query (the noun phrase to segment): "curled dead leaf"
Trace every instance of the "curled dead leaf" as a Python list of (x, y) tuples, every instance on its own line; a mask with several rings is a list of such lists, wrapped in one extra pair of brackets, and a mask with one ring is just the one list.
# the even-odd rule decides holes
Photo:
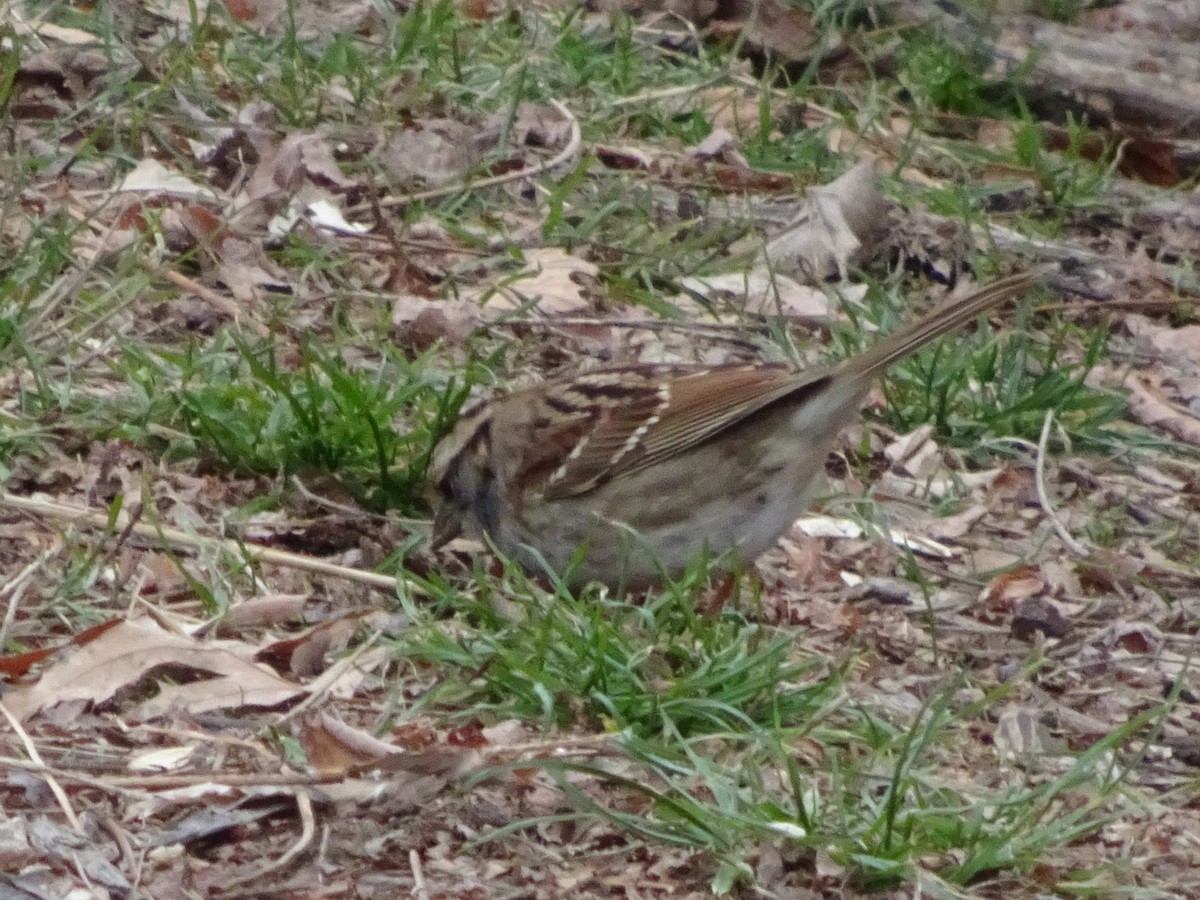
[(316, 712), (305, 717), (298, 738), (312, 765), (324, 774), (350, 774), (378, 770), (444, 778), (458, 778), (483, 765), (482, 757), (473, 749), (436, 745), (417, 751), (408, 750), (378, 739), (366, 732), (349, 725), (327, 712)]
[(68, 648), (60, 659), (48, 666), (35, 683), (16, 688), (5, 697), (5, 704), (22, 721), (45, 709), (66, 701), (106, 702), (122, 691), (149, 677), (156, 668), (178, 667), (202, 674), (201, 679), (190, 683), (162, 685), (158, 695), (128, 714), (132, 717), (148, 718), (180, 707), (192, 714), (248, 706), (274, 706), (302, 695), (305, 690), (253, 661), (254, 646), (234, 641), (202, 641), (167, 631), (148, 619), (117, 622), (85, 646)]
[(979, 608), (985, 621), (998, 622), (1006, 618), (1014, 612), (1019, 602), (1047, 592), (1049, 586), (1038, 569), (1031, 566), (1016, 567), (995, 577), (985, 586), (980, 598)]
[(761, 254), (769, 269), (789, 273), (800, 272), (810, 280), (821, 280), (836, 275), (844, 279), (851, 260), (862, 261), (873, 257), (890, 226), (890, 203), (882, 193), (873, 162), (863, 161), (829, 184), (810, 189), (801, 209), (779, 235), (769, 241)]

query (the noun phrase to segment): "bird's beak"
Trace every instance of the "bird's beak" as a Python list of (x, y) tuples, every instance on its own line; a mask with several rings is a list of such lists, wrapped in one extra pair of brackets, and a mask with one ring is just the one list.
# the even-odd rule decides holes
[(462, 534), (462, 519), (451, 503), (443, 502), (438, 508), (435, 514), (432, 530), (431, 547), (436, 550)]

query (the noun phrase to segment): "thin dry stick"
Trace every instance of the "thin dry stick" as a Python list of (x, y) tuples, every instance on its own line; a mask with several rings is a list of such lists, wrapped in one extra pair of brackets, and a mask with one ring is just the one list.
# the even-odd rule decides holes
[(3, 621), (0, 625), (0, 646), (6, 645), (8, 634), (15, 620), (16, 612), (23, 594), (30, 584), (30, 577), (42, 567), (52, 554), (61, 548), (56, 547), (43, 552), (5, 584), (0, 587), (0, 597), (8, 594), (8, 604)]
[[(403, 582), (395, 577), (338, 565), (303, 555), (228, 539), (193, 535), (171, 527), (144, 523), (135, 523), (132, 533), (149, 541), (167, 544), (187, 550), (207, 550), (239, 555), (250, 561), (273, 564), (349, 580), (394, 592)], [(82, 507), (16, 496), (4, 492), (0, 497), (0, 505), (59, 520), (73, 522), (99, 528), (108, 528), (109, 515)], [(419, 595), (425, 595), (422, 588), (409, 583), (406, 588)], [(123, 514), (118, 519), (117, 525), (124, 527)]]
[(315, 774), (293, 773), (189, 773), (142, 775), (115, 775), (102, 777), (68, 770), (52, 770), (43, 762), (34, 762), (8, 757), (0, 757), (0, 767), (14, 768), (45, 776), (52, 773), (62, 779), (106, 791), (146, 794), (150, 792), (207, 785), (241, 788), (297, 787), (334, 783), (344, 780), (343, 773), (319, 773)]
[(1033, 307), (1033, 312), (1088, 312), (1130, 309), (1169, 309), (1189, 303), (1189, 300), (1181, 296), (1158, 298), (1119, 298), (1103, 299), (1099, 301), (1078, 301), (1044, 304)]
[(569, 139), (565, 149), (552, 158), (528, 169), (518, 170), (462, 184), (458, 184), (405, 195), (383, 197), (379, 204), (384, 207), (409, 204), (496, 186), (512, 181), (535, 178), (543, 173), (561, 165), (577, 153), (581, 144), (581, 130), (577, 120), (564, 104), (554, 98), (548, 101), (563, 117), (570, 127)]
[(409, 862), (413, 877), (413, 886), (410, 893), (419, 900), (428, 900), (429, 895), (426, 883), (423, 874), (419, 852), (415, 848), (409, 850)]
[(1085, 557), (1089, 556), (1089, 551), (1069, 533), (1066, 527), (1057, 516), (1052, 506), (1046, 489), (1044, 476), (1046, 449), (1051, 425), (1053, 421), (1053, 410), (1047, 410), (1038, 444), (1035, 466), (1035, 485), (1039, 502), (1057, 534), (1070, 551), (1078, 556)]
[(651, 89), (643, 91), (637, 94), (613, 99), (607, 105), (614, 109), (632, 105), (654, 103), (673, 98), (702, 92), (719, 81), (719, 78), (712, 78), (704, 81), (662, 89)]
[[(360, 247), (378, 248), (382, 250), (393, 250), (398, 246), (437, 253), (478, 258), (493, 256), (496, 250), (484, 248), (476, 248), (444, 242), (437, 242), (407, 237), (402, 234), (386, 237), (373, 231), (353, 234), (343, 234), (339, 236), (356, 240)], [(394, 293), (347, 288), (338, 292), (346, 298), (385, 299), (394, 299)]]
[(323, 507), (343, 514), (353, 518), (369, 518), (379, 521), (386, 521), (387, 517), (357, 509), (347, 504), (342, 504), (321, 496), (309, 490), (297, 475), (292, 475), (290, 480), (294, 487), (307, 499), (314, 503)]
[(531, 760), (602, 755), (611, 752), (612, 748), (628, 737), (626, 733), (602, 733), (574, 737), (566, 736), (489, 748), (485, 752), (488, 759)]
[[(608, 319), (596, 317), (556, 317), (552, 319), (525, 317), (502, 318), (496, 321), (495, 325), (554, 326), (601, 326), (662, 331), (672, 330), (708, 333), (731, 339), (747, 330), (747, 324), (742, 322), (723, 323), (717, 322), (712, 323), (670, 319)], [(754, 330), (765, 331), (768, 326), (764, 323), (751, 325)]]
[[(146, 791), (114, 784), (95, 776), (69, 770), (57, 769), (52, 772), (58, 779), (90, 787), (111, 794), (119, 794), (137, 800), (149, 799), (152, 795)], [(44, 775), (51, 771), (45, 764), (31, 763), (27, 760), (0, 756), (0, 770), (7, 768), (25, 771), (39, 775)]]
[(157, 735), (172, 743), (181, 744), (192, 742), (199, 744), (212, 744), (216, 752), (223, 754), (230, 751), (244, 751), (257, 754), (264, 764), (273, 765), (278, 763), (278, 755), (265, 747), (258, 741), (249, 739), (225, 732), (213, 732), (175, 726), (158, 726), (140, 722), (135, 726), (129, 725), (115, 715), (109, 718), (110, 722), (123, 733), (131, 734), (136, 731), (140, 735)]
[(54, 774), (45, 764), (41, 758), (36, 746), (17, 718), (9, 711), (4, 703), (0, 700), (0, 713), (5, 717), (20, 739), (33, 763), (42, 767), (41, 774), (63, 811), (68, 821), (75, 830), (81, 834), (85, 833), (76, 815), (64, 790), (59, 783)]
[[(117, 845), (125, 865), (126, 871), (130, 873), (132, 882), (136, 885), (141, 881), (143, 866), (146, 860), (145, 851), (138, 852), (134, 850), (127, 831), (111, 816), (106, 815), (99, 818), (99, 823), (109, 834)], [(136, 895), (136, 890), (130, 894)]]

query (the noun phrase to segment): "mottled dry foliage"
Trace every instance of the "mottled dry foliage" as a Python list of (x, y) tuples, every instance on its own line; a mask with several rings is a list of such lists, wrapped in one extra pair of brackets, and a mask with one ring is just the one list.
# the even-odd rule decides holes
[[(832, 24), (780, 3), (607, 4), (626, 13), (470, 2), (459, 8), (311, 1), (0, 6), (0, 346), (0, 591), (4, 725), (0, 731), (0, 892), (15, 897), (700, 897), (721, 885), (748, 897), (1127, 895), (1200, 896), (1193, 661), (1200, 590), (1200, 338), (1195, 313), (1196, 193), (1146, 188), (1195, 176), (1194, 147), (1136, 122), (1098, 122), (1088, 140), (1052, 121), (1015, 125), (979, 115), (918, 115), (920, 86), (878, 88), (904, 60), (854, 17)], [(632, 600), (611, 639), (644, 640), (645, 718), (629, 726), (596, 681), (574, 695), (552, 683), (526, 684), (498, 634), (535, 636), (554, 595), (502, 569), (477, 545), (425, 552), (420, 475), (467, 382), (526, 380), (599, 360), (723, 361), (783, 354), (870, 321), (862, 277), (900, 268), (953, 281), (990, 252), (996, 265), (1059, 263), (1040, 309), (1013, 328), (1125, 412), (1080, 438), (1087, 411), (1038, 396), (1009, 398), (1011, 435), (923, 406), (939, 425), (889, 430), (875, 415), (840, 438), (822, 505), (738, 582), (703, 585), (688, 596), (703, 620), (661, 640), (640, 630), (668, 604), (657, 596)], [(661, 715), (707, 629), (734, 619), (744, 635), (793, 634), (775, 684), (704, 730), (672, 735)], [(939, 806), (963, 821), (1011, 795), (1029, 803), (990, 866), (937, 836), (876, 880), (881, 829), (917, 829), (904, 810)], [(1177, 13), (1149, 1), (1090, 15), (1088, 28), (1137, 32)], [(760, 163), (765, 146), (808, 135), (824, 162), (799, 175)], [(828, 689), (812, 722), (772, 723), (769, 699)], [(635, 63), (713, 64), (694, 84), (638, 82)], [(1114, 163), (1085, 204), (1068, 176), (1092, 154)], [(963, 221), (943, 199), (964, 171), (984, 198)], [(912, 387), (895, 381), (868, 398), (869, 412), (906, 405)], [(900, 771), (913, 775), (892, 820), (882, 810)], [(1104, 358), (1089, 357), (1087, 329), (1109, 329)], [(481, 35), (527, 49), (499, 60)], [(988, 396), (982, 366), (958, 388)], [(580, 629), (595, 614), (562, 603)], [(528, 686), (526, 707), (504, 695)], [(807, 803), (816, 829), (796, 824)]]

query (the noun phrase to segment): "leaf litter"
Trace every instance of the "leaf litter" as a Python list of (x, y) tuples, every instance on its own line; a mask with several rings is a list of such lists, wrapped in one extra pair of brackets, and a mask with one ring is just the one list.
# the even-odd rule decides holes
[[(5, 767), (4, 847), (30, 888), (65, 897), (86, 883), (124, 892), (138, 869), (96, 818), (85, 817), (86, 841), (41, 811), (47, 802), (43, 776), (58, 774), (76, 803), (108, 810), (116, 828), (149, 853), (143, 885), (152, 897), (211, 891), (287, 849), (302, 807), (295, 785), (270, 783), (281, 774), (325, 794), (326, 856), (304, 860), (276, 886), (300, 894), (335, 871), (329, 895), (441, 890), (447, 896), (492, 896), (498, 884), (535, 896), (690, 896), (706, 894), (716, 875), (712, 857), (629, 836), (602, 818), (579, 818), (562, 784), (534, 766), (467, 783), (482, 767), (512, 754), (531, 764), (567, 748), (605, 755), (612, 739), (583, 725), (533, 735), (418, 716), (380, 736), (397, 661), (362, 635), (403, 632), (404, 618), (380, 613), (385, 599), (331, 575), (301, 576), (286, 566), (262, 564), (235, 588), (219, 625), (196, 591), (230, 582), (228, 559), (189, 557), (4, 507), (1, 518), (7, 639), (43, 650), (6, 658), (11, 688), (0, 699), (41, 747), (50, 771)], [(1104, 738), (1168, 692), (1189, 692), (1195, 613), (1194, 540), (1171, 548), (1150, 530), (1131, 528), (1109, 539), (1088, 529), (1119, 505), (1139, 523), (1195, 524), (1199, 481), (1194, 458), (1166, 451), (1131, 469), (1114, 460), (1077, 453), (1049, 460), (1055, 502), (1091, 555), (1075, 560), (1055, 544), (1033, 473), (1035, 447), (983, 473), (921, 431), (907, 438), (869, 427), (849, 434), (839, 452), (867, 445), (885, 528), (834, 513), (793, 531), (760, 565), (767, 622), (805, 625), (805, 650), (841, 660), (848, 641), (860, 651), (850, 689), (855, 701), (912, 724), (953, 661), (988, 683), (1013, 684), (1013, 696), (963, 730), (944, 779), (972, 785), (978, 772), (1018, 780)], [(19, 136), (48, 168), (0, 226), (7, 247), (28, 241), (41, 217), (60, 211), (87, 223), (72, 247), (81, 265), (103, 266), (130, 250), (154, 272), (191, 254), (187, 273), (218, 320), (244, 327), (269, 320), (275, 298), (291, 298), (298, 321), (324, 322), (329, 287), (318, 268), (281, 264), (280, 243), (302, 234), (344, 260), (363, 292), (358, 316), (388, 308), (394, 328), (415, 347), (462, 346), (476, 331), (499, 327), (488, 308), (561, 319), (587, 315), (597, 322), (536, 352), (562, 366), (585, 340), (615, 356), (739, 352), (605, 325), (605, 248), (541, 246), (541, 214), (518, 202), (524, 185), (488, 197), (514, 209), (430, 238), (411, 224), (380, 240), (367, 164), (381, 164), (400, 190), (469, 186), (473, 171), (530, 164), (566, 142), (562, 118), (521, 103), (502, 159), (483, 119), (420, 115), (391, 139), (368, 129), (347, 143), (323, 129), (289, 125), (265, 99), (197, 107), (181, 102), (172, 153), (76, 167), (41, 125), (98, 96), (103, 79), (124, 74), (77, 29), (39, 22), (36, 33), (49, 48), (20, 58), (20, 89), (8, 109)], [(752, 214), (766, 248), (756, 263), (675, 282), (708, 303), (734, 301), (740, 315), (786, 318), (802, 332), (843, 314), (816, 276), (842, 274), (882, 258), (885, 215), (867, 162), (776, 219)], [(84, 453), (49, 442), (42, 456), (5, 460), (6, 490), (94, 508), (149, 491), (177, 525), (216, 525), (271, 482), (195, 471), (112, 444)], [(1194, 876), (1196, 813), (1170, 793), (1192, 778), (1163, 748), (1185, 760), (1197, 726), (1189, 701), (1175, 706), (1132, 784), (1149, 812), (1129, 811), (1033, 872), (1051, 890), (1071, 867), (1095, 867), (1137, 845), (1155, 849), (1143, 876), (1188, 892)], [(770, 193), (792, 181), (752, 168), (746, 146), (763, 104), (743, 83), (704, 89), (700, 102), (729, 133), (668, 150), (616, 136), (595, 151), (637, 181), (651, 177), (664, 210), (706, 178), (731, 209), (749, 189)], [(1094, 378), (1130, 390), (1130, 416), (1161, 436), (1197, 444), (1193, 326), (1125, 316), (1134, 346), (1113, 345), (1124, 367), (1096, 368)], [(850, 896), (845, 867), (823, 851), (809, 860), (782, 838), (748, 855), (762, 883), (783, 896)], [(747, 32), (748, 49), (808, 64), (816, 32), (774, 7)], [(46, 609), (80, 549), (107, 561), (81, 595), (96, 604), (93, 618)], [(569, 784), (599, 804), (645, 810), (644, 797), (579, 774)], [(197, 6), (158, 3), (145, 45), (161, 45), (170, 28), (192, 29)], [(281, 34), (280, 4), (226, 4), (237, 20), (260, 34)], [(410, 146), (411, 172), (383, 158), (409, 132), (451, 134), (431, 147)], [(339, 21), (369, 34), (379, 24), (369, 4), (338, 4)], [(38, 372), (3, 373), (3, 413), (24, 415), (16, 395)], [(862, 496), (862, 472), (832, 467), (830, 496)], [(328, 8), (300, 3), (299, 34), (329, 33)], [(149, 323), (143, 298), (114, 320), (117, 334), (136, 335)], [(438, 676), (413, 663), (400, 681), (416, 700)], [(1084, 224), (1065, 239), (1079, 252), (1112, 253)], [(924, 251), (953, 261), (960, 238), (923, 234)], [(611, 773), (641, 783), (648, 775), (618, 752), (603, 760)], [(284, 728), (312, 768), (298, 767), (265, 732)], [(536, 818), (540, 823), (497, 841), (470, 844), (489, 831)], [(368, 539), (352, 534), (338, 559), (372, 559)], [(1117, 275), (1157, 265), (1122, 251), (1111, 258)], [(521, 261), (472, 257), (501, 251), (505, 231), (515, 235)], [(913, 553), (934, 589), (901, 577)], [(937, 169), (919, 157), (904, 164), (935, 185)], [(414, 287), (409, 299), (377, 296), (398, 279)], [(1017, 678), (1032, 649), (1040, 658), (1037, 680)], [(130, 610), (83, 639), (85, 621)], [(5, 735), (6, 757), (24, 756), (17, 731)], [(691, 26), (709, 27), (716, 5), (690, 14)], [(384, 548), (401, 545), (405, 534), (379, 526)], [(717, 201), (698, 220), (707, 227), (722, 217)], [(332, 86), (322, 99), (336, 109), (347, 95)], [(179, 334), (198, 332), (173, 306)], [(94, 769), (73, 763), (84, 752), (102, 761)], [(150, 800), (119, 813), (132, 791)], [(653, 21), (663, 34), (680, 11)], [(171, 615), (141, 615), (151, 601)], [(1172, 246), (1187, 237), (1161, 229)]]

